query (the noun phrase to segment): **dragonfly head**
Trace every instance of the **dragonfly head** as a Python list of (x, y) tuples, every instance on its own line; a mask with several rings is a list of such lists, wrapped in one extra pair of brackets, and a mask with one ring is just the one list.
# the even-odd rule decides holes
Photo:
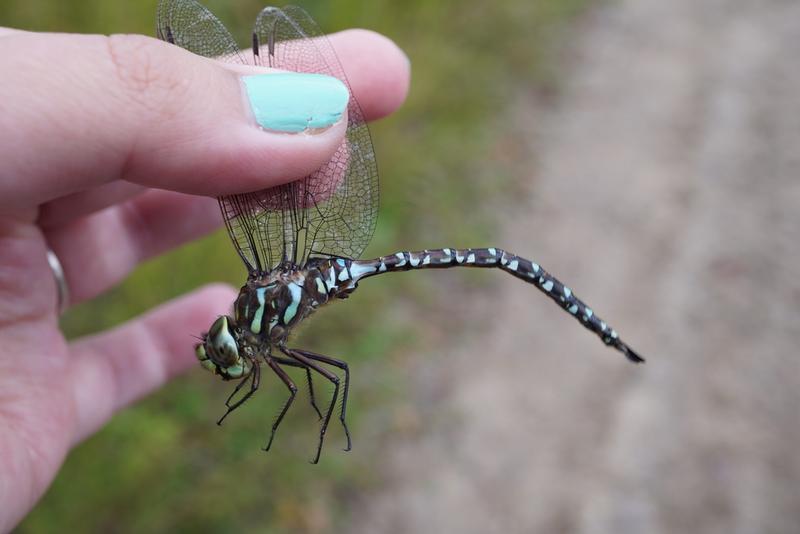
[(242, 354), (237, 339), (237, 334), (232, 324), (232, 319), (227, 316), (219, 316), (214, 322), (207, 333), (203, 337), (203, 341), (195, 346), (195, 353), (203, 368), (221, 376), (225, 379), (233, 379), (245, 377), (252, 371), (252, 360)]

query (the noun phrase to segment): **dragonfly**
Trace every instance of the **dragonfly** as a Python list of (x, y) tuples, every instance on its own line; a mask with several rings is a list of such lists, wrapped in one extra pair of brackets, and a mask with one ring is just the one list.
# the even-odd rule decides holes
[[(376, 161), (368, 126), (333, 47), (310, 16), (298, 6), (266, 7), (257, 17), (252, 34), (251, 55), (241, 51), (226, 27), (206, 8), (193, 0), (161, 0), (157, 9), (157, 35), (161, 39), (202, 56), (228, 62), (334, 76), (343, 82), (350, 92), (346, 135), (331, 159), (313, 173), (297, 181), (250, 193), (223, 196), (218, 199), (227, 231), (249, 274), (233, 305), (233, 314), (219, 316), (195, 346), (195, 353), (202, 367), (225, 380), (240, 380), (225, 402), (226, 409), (218, 424), (250, 398), (261, 385), (262, 369), (269, 368), (287, 388), (288, 396), (275, 419), (264, 451), (271, 448), (276, 432), (295, 399), (298, 389), (285, 368), (305, 370), (311, 404), (321, 421), (317, 446), (312, 463), (318, 463), (327, 431), (341, 393), (339, 420), (344, 430), (347, 452), (353, 447), (346, 417), (351, 371), (344, 360), (289, 346), (291, 331), (323, 305), (349, 297), (363, 279), (393, 272), (457, 267), (498, 268), (538, 289), (607, 345), (637, 364), (644, 361), (615, 331), (566, 286), (537, 263), (500, 248), (447, 248), (399, 252), (371, 259), (358, 259), (372, 237), (377, 220), (379, 193)], [(316, 403), (312, 375), (330, 382), (334, 390), (323, 414)]]

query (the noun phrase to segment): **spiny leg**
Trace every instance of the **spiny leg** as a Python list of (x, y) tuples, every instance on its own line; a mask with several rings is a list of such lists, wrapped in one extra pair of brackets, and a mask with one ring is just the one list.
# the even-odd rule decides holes
[(305, 350), (299, 349), (292, 349), (295, 351), (311, 359), (334, 366), (343, 370), (345, 376), (342, 399), (342, 406), (340, 414), (340, 420), (346, 435), (347, 445), (344, 451), (350, 451), (352, 447), (350, 434), (346, 422), (346, 411), (349, 392), (350, 376), (348, 364), (344, 361)]
[(285, 347), (280, 347), (281, 351), (319, 373), (334, 384), (334, 390), (330, 404), (327, 410), (320, 430), (319, 441), (317, 451), (315, 456), (311, 463), (315, 464), (319, 462), (320, 457), (325, 435), (333, 412), (337, 401), (340, 383), (339, 377), (334, 373), (322, 367), (299, 352)]
[[(224, 420), (229, 414), (240, 406), (252, 396), (258, 388), (260, 384), (260, 368), (258, 365), (254, 365), (251, 374), (239, 382), (233, 392), (230, 394), (225, 403), (227, 410), (225, 414), (216, 422), (220, 426)], [(232, 405), (230, 403), (235, 396), (249, 379), (251, 382), (251, 386), (249, 391), (239, 400)]]
[(311, 373), (308, 367), (292, 359), (272, 356), (274, 360), (281, 364), (304, 369), (306, 373), (306, 376), (309, 389), (310, 401), (311, 405), (314, 409), (321, 420), (323, 416), (316, 403)]
[(297, 391), (297, 387), (286, 373), (273, 358), (267, 356), (266, 361), (270, 368), (275, 372), (288, 388), (290, 392), (290, 396), (285, 402), (277, 418), (273, 424), (269, 440), (263, 451), (269, 451), (277, 429), (285, 415), (295, 398)]

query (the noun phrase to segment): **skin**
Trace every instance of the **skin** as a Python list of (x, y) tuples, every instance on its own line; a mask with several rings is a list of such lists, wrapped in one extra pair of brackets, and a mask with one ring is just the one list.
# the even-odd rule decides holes
[[(55, 281), (45, 258), (48, 246), (59, 256), (65, 271), (73, 304), (93, 298), (120, 282), (138, 263), (215, 229), (221, 222), (214, 196), (264, 188), (305, 176), (329, 158), (346, 131), (344, 121), (314, 135), (287, 135), (258, 130), (244, 106), (239, 77), (243, 71), (262, 72), (254, 67), (229, 67), (147, 37), (130, 35), (103, 36), (29, 33), (0, 28), (0, 223), (0, 503), (0, 532), (12, 529), (36, 503), (51, 482), (69, 450), (104, 425), (114, 413), (197, 363), (186, 334), (205, 330), (217, 315), (228, 310), (237, 293), (228, 286), (212, 285), (166, 303), (112, 330), (67, 343), (58, 326)], [(391, 41), (370, 31), (352, 30), (329, 36), (367, 118), (376, 119), (393, 112), (405, 98), (409, 82), (409, 61)]]

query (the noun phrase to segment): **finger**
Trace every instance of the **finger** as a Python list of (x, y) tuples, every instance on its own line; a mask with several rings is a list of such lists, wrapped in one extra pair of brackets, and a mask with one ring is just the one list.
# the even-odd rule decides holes
[(124, 203), (58, 227), (51, 228), (45, 232), (49, 245), (61, 261), (70, 293), (70, 304), (75, 304), (100, 294), (120, 281), (137, 265), (144, 260), (213, 231), (222, 223), (217, 202), (210, 198), (156, 190), (152, 190)]
[(382, 35), (368, 30), (354, 29), (330, 35), (330, 39), (342, 64), (354, 94), (368, 120), (375, 120), (386, 116), (398, 109), (407, 96), (410, 80), (410, 63), (408, 58), (393, 41)]
[(141, 194), (148, 189), (143, 186), (120, 180), (116, 180), (97, 187), (65, 196), (47, 203), (40, 208), (38, 224), (45, 229), (63, 225), (82, 216), (93, 213)]
[[(408, 85), (409, 65), (406, 57), (391, 40), (379, 34), (365, 30), (348, 30), (330, 36), (340, 54), (348, 64), (349, 81), (359, 102), (363, 102), (362, 111), (370, 121), (387, 115), (399, 107), (406, 96)], [(124, 181), (117, 180), (86, 191), (82, 191), (56, 199), (43, 205), (39, 214), (39, 225), (45, 228), (61, 225), (79, 217), (98, 211), (142, 193), (146, 187)], [(372, 41), (373, 56), (380, 60), (365, 63), (360, 48), (364, 41)], [(392, 75), (401, 76), (396, 83), (392, 83), (387, 87), (375, 87), (374, 80), (389, 80)]]
[[(0, 148), (0, 158), (4, 163), (0, 176), (0, 202), (12, 200), (10, 208), (22, 202), (36, 204), (119, 178), (146, 185), (157, 183), (164, 188), (209, 193), (231, 187), (235, 190), (247, 189), (236, 175), (240, 172), (260, 180), (292, 179), (311, 171), (327, 160), (339, 143), (346, 126), (341, 122), (316, 135), (286, 135), (257, 128), (244, 100), (240, 76), (213, 62), (154, 39), (138, 36), (84, 36), (53, 34), (23, 34), (0, 40), (0, 66), (5, 78), (0, 90), (0, 101), (16, 102), (0, 116), (0, 135), (5, 141)], [(59, 62), (52, 62), (53, 53), (58, 53)]]
[(73, 443), (77, 443), (102, 426), (114, 412), (161, 386), (169, 379), (196, 363), (192, 349), (192, 333), (198, 334), (209, 326), (215, 317), (228, 308), (236, 293), (228, 286), (214, 285), (202, 289), (161, 306), (152, 311), (113, 330), (74, 342), (71, 347), (72, 364), (70, 376), (77, 416)]
[[(0, 173), (0, 210), (14, 210), (20, 205), (35, 205), (119, 178), (143, 185), (212, 196), (264, 188), (307, 175), (327, 161), (340, 143), (346, 127), (343, 120), (319, 133), (290, 135), (258, 129), (244, 94), (240, 73), (162, 42), (139, 36), (85, 36), (23, 33), (0, 40), (0, 67), (5, 77), (0, 89), (0, 101), (16, 103), (0, 114), (0, 161), (5, 162)], [(365, 66), (367, 72), (354, 79), (354, 90), (365, 110), (379, 115), (398, 102), (391, 85), (408, 83), (407, 61), (400, 51), (372, 32), (347, 32), (333, 38), (349, 44), (342, 62)], [(358, 58), (359, 54), (369, 56), (373, 61)], [(358, 54), (354, 43), (360, 43)]]

